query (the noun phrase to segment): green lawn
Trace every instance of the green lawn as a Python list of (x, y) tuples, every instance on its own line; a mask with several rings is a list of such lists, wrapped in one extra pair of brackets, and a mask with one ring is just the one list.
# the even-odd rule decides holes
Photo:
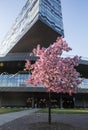
[(0, 108), (0, 114), (2, 114), (7, 113), (20, 111), (25, 110), (24, 108)]
[[(51, 109), (52, 114), (53, 113), (62, 114), (88, 114), (88, 109)], [(48, 111), (48, 109), (42, 109), (38, 112), (47, 113)]]
[[(52, 114), (53, 113), (60, 114), (88, 114), (88, 109), (59, 109), (55, 108), (57, 109), (51, 109)], [(13, 112), (21, 111), (26, 109), (28, 108), (0, 108), (0, 114), (8, 113)], [(48, 113), (48, 109), (43, 109), (39, 110), (39, 112), (46, 113)]]

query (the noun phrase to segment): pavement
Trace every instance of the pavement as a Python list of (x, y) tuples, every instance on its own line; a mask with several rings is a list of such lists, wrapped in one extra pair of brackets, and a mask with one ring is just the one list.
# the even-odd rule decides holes
[(32, 114), (33, 113), (39, 110), (40, 109), (35, 108), (35, 109), (24, 110), (22, 111), (10, 113), (5, 114), (1, 114), (0, 117), (0, 126), (4, 124), (14, 120), (21, 117)]
[[(36, 109), (31, 109), (18, 112), (11, 113), (5, 114), (0, 115), (0, 128), (3, 124), (4, 126), (5, 124), (10, 122), (13, 121), (12, 125), (13, 127), (13, 123), (16, 127), (18, 125), (15, 125), (15, 122), (19, 124), (21, 127), (21, 123), (23, 126), (25, 122), (27, 127), (27, 121), (29, 126), (29, 121), (30, 123), (43, 122), (47, 122), (48, 120), (48, 114), (46, 113), (34, 113), (36, 112), (40, 109), (34, 108)], [(77, 129), (73, 129), (76, 130), (88, 130), (88, 114), (51, 114), (52, 118), (52, 122), (56, 122), (64, 124), (67, 124), (72, 126)], [(8, 130), (6, 125), (6, 128), (7, 129), (0, 129), (1, 130)], [(22, 129), (18, 127), (19, 128), (15, 130)], [(13, 129), (12, 127), (11, 130)], [(15, 120), (16, 119), (18, 120)], [(10, 125), (11, 127), (11, 124)]]
[(58, 114), (58, 116), (56, 119), (56, 114), (54, 114), (52, 120), (53, 121), (55, 122), (56, 121), (57, 123), (57, 119), (59, 123), (67, 124), (72, 126), (76, 128), (78, 129), (76, 130), (88, 130), (88, 114)]

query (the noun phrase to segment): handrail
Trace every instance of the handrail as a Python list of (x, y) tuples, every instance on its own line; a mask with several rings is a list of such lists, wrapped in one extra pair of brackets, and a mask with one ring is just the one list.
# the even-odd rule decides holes
[[(6, 73), (0, 75), (0, 87), (6, 87), (4, 86), (11, 87), (16, 87), (14, 86), (19, 87), (26, 86), (29, 87), (33, 85), (28, 85), (26, 84), (26, 80), (29, 78), (30, 74), (23, 74), (17, 73), (13, 75), (14, 74), (4, 74)], [(88, 88), (88, 79), (84, 79), (82, 83), (77, 87), (81, 88)], [(43, 85), (38, 85), (39, 87), (43, 87)]]

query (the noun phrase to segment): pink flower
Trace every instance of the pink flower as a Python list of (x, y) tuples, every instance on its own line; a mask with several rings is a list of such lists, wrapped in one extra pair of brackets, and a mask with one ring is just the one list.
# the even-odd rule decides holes
[(33, 49), (33, 53), (34, 55), (38, 55), (40, 58), (36, 60), (34, 64), (31, 65), (31, 64), (29, 60), (26, 60), (26, 62), (25, 66), (27, 70), (31, 71), (32, 74), (27, 81), (28, 84), (34, 84), (32, 85), (37, 86), (39, 84), (43, 84), (45, 88), (46, 87), (48, 91), (53, 91), (58, 93), (61, 92), (68, 92), (70, 94), (75, 93), (79, 84), (82, 82), (82, 79), (78, 77), (81, 75), (78, 73), (74, 67), (79, 65), (80, 57), (76, 56), (72, 58), (70, 57), (65, 58), (61, 57), (61, 56), (64, 50), (65, 51), (67, 52), (71, 50), (71, 49), (68, 45), (66, 41), (65, 40), (64, 42), (62, 37), (58, 37), (55, 43), (51, 45), (47, 48), (40, 48), (40, 45), (37, 45), (37, 48)]

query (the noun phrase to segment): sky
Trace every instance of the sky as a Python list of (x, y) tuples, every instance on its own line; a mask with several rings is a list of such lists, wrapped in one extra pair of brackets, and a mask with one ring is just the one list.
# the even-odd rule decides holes
[[(88, 57), (88, 0), (61, 0), (62, 9), (63, 21), (64, 33), (65, 37), (64, 38), (68, 43), (68, 44), (72, 49), (71, 53), (70, 51), (69, 54), (70, 55), (77, 55), (85, 57)], [(20, 12), (22, 8), (25, 4), (27, 0), (0, 0), (0, 43), (1, 43), (12, 26), (16, 18)]]
[(71, 48), (72, 46), (72, 51), (69, 53), (72, 55), (77, 55), (85, 57), (85, 58), (88, 57), (88, 0), (61, 0), (62, 4), (62, 8), (63, 20), (64, 27), (65, 39), (68, 43)]

